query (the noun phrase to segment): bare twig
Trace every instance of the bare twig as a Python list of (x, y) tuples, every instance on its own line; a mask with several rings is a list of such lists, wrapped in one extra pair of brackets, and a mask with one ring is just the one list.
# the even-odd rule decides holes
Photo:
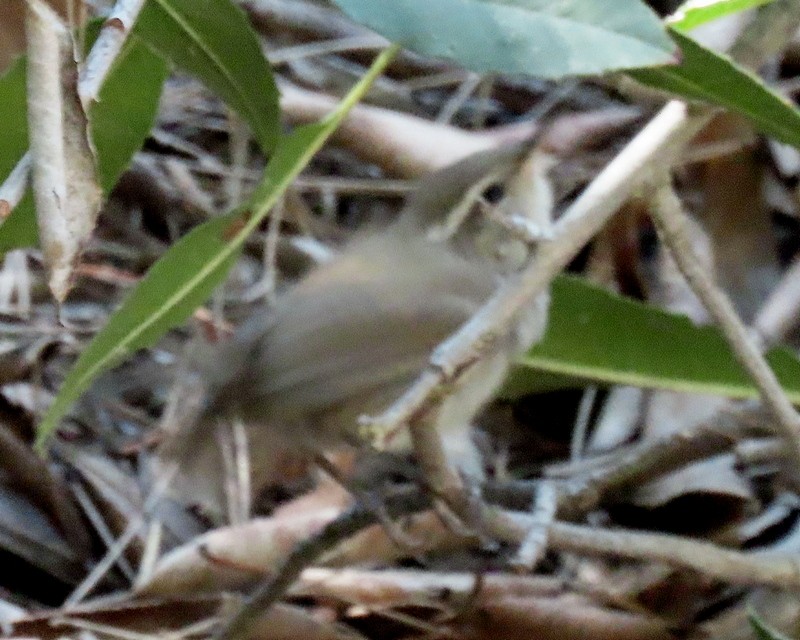
[[(406, 569), (395, 570), (387, 569), (374, 570), (353, 568), (338, 569), (314, 567), (304, 570), (291, 594), (329, 599), (341, 599), (384, 607), (402, 605), (411, 602), (434, 602), (446, 605), (457, 605), (475, 594), (475, 575), (470, 573), (452, 572), (439, 572), (429, 569), (422, 570)], [(564, 591), (563, 580), (552, 577), (492, 573), (483, 577), (480, 594), (482, 598), (500, 597), (510, 594), (545, 597), (555, 596)]]
[(555, 226), (554, 239), (544, 244), (529, 265), (516, 277), (509, 279), (472, 319), (435, 351), (428, 367), (404, 395), (379, 417), (365, 420), (375, 425), (378, 432), (391, 433), (433, 404), (438, 390), (461, 374), (507, 330), (518, 312), (544, 291), (551, 281), (602, 226), (634, 190), (650, 182), (655, 166), (669, 166), (677, 153), (702, 127), (711, 115), (709, 109), (698, 109), (694, 112), (682, 102), (674, 101), (668, 104), (601, 173), (565, 213)]
[[(83, 511), (84, 516), (91, 524), (100, 539), (107, 548), (114, 544), (114, 536), (105, 521), (103, 516), (97, 508), (86, 490), (80, 482), (71, 482), (70, 487), (73, 495)], [(116, 559), (118, 567), (128, 579), (133, 580), (135, 575), (133, 569), (128, 561), (123, 555)]]
[(78, 92), (85, 111), (89, 111), (93, 103), (97, 101), (100, 89), (133, 27), (140, 12), (145, 4), (145, 0), (118, 0), (114, 7), (107, 17), (102, 30), (85, 61), (78, 84)]
[(264, 244), (264, 271), (262, 279), (262, 283), (265, 293), (265, 299), (268, 304), (274, 304), (276, 296), (276, 291), (278, 280), (278, 269), (277, 265), (278, 243), (280, 236), (280, 230), (283, 219), (286, 206), (286, 201), (284, 197), (276, 204), (268, 221), (268, 228)]
[(240, 204), (242, 200), (244, 184), (246, 177), (249, 154), (250, 132), (244, 120), (230, 109), (228, 115), (229, 142), (228, 140), (230, 159), (229, 171), (224, 183), (224, 188), (226, 199), (226, 209), (231, 210)]
[(550, 544), (553, 549), (582, 553), (604, 554), (638, 560), (661, 562), (675, 566), (689, 568), (733, 584), (750, 585), (762, 584), (788, 588), (800, 588), (800, 562), (795, 554), (772, 552), (743, 552), (721, 548), (713, 544), (674, 535), (605, 529), (558, 522), (550, 527)]
[(436, 118), (436, 122), (443, 124), (450, 123), (469, 97), (475, 92), (482, 80), (481, 75), (474, 73), (469, 73), (460, 84), (458, 88), (449, 98), (444, 104)]
[(656, 225), (678, 266), (690, 286), (719, 326), (737, 359), (750, 376), (760, 393), (763, 401), (773, 414), (782, 433), (792, 453), (795, 465), (800, 469), (800, 417), (785, 394), (776, 376), (763, 356), (758, 345), (736, 312), (726, 294), (718, 288), (693, 249), (688, 218), (679, 199), (669, 183), (669, 178), (665, 176), (653, 194), (651, 213)]
[(543, 556), (547, 549), (549, 536), (549, 529), (556, 516), (558, 505), (558, 494), (554, 483), (550, 481), (543, 481), (537, 488), (535, 503), (531, 513), (532, 522), (525, 537), (519, 546), (516, 557), (512, 561), (513, 566), (529, 571), (533, 570)]
[[(282, 596), (306, 567), (311, 565), (327, 551), (364, 528), (376, 523), (378, 517), (374, 509), (358, 506), (349, 512), (341, 516), (323, 528), (320, 533), (297, 546), (274, 576), (264, 582), (246, 598), (242, 607), (214, 636), (216, 640), (231, 640), (244, 637), (257, 618), (261, 615)], [(391, 518), (417, 512), (429, 506), (428, 499), (417, 491), (407, 491), (386, 502), (387, 513)]]
[[(745, 406), (739, 409), (720, 412), (690, 432), (674, 433), (660, 439), (642, 443), (620, 453), (601, 456), (599, 464), (583, 472), (576, 470), (570, 473), (571, 479), (567, 479), (563, 493), (559, 497), (559, 516), (563, 519), (575, 519), (595, 508), (604, 500), (696, 462), (730, 450), (744, 434), (763, 422), (764, 409)], [(547, 472), (548, 477), (563, 477), (564, 473), (555, 468)]]

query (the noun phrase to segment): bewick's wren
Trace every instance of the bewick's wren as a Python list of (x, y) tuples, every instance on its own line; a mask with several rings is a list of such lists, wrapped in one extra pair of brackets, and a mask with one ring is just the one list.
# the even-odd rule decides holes
[[(396, 399), (423, 369), (433, 349), (467, 320), (494, 291), (503, 273), (514, 269), (528, 247), (494, 222), (467, 217), (449, 240), (431, 241), (428, 232), (432, 225), (441, 225), (468, 194), (479, 195), (489, 184), (507, 178), (531, 150), (530, 143), (475, 155), (422, 180), (394, 224), (351, 242), (335, 259), (317, 267), (279, 298), (271, 309), (249, 320), (208, 358), (207, 380), (210, 392), (204, 418), (190, 440), (180, 490), (211, 507), (224, 496), (219, 480), (221, 460), (212, 426), (217, 417), (239, 416), (247, 427), (255, 488), (269, 475), (276, 445), (290, 445), (310, 450), (325, 450), (358, 437), (358, 417), (379, 412)], [(545, 325), (547, 299), (542, 297), (510, 336), (502, 337), (439, 409), (435, 422), (441, 431), (447, 454), (462, 472), (480, 479), (484, 466), (470, 436), (471, 421), (503, 381), (512, 357), (539, 337)], [(535, 154), (527, 160), (529, 169), (543, 173)], [(518, 195), (516, 207), (527, 207), (530, 195)]]

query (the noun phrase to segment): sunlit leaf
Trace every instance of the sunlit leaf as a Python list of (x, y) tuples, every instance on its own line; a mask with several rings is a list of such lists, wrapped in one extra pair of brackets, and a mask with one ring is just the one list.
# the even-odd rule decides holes
[(674, 14), (667, 19), (667, 24), (676, 30), (683, 31), (691, 30), (708, 22), (736, 13), (757, 7), (768, 3), (773, 0), (688, 0), (676, 10)]

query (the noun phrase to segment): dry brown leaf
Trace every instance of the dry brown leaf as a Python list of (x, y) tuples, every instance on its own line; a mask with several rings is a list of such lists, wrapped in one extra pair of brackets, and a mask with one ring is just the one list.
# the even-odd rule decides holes
[(44, 511), (53, 521), (70, 544), (78, 557), (85, 559), (89, 555), (90, 541), (89, 534), (66, 486), (48, 467), (44, 459), (38, 455), (15, 435), (13, 431), (0, 421), (0, 469), (7, 474), (9, 484), (22, 493), (34, 505)]
[(497, 630), (502, 628), (504, 640), (525, 639), (535, 638), (539, 640), (582, 640), (589, 637), (595, 640), (665, 640), (675, 637), (662, 621), (645, 615), (625, 612), (600, 607), (586, 598), (571, 593), (554, 598), (517, 597), (512, 596), (487, 603), (478, 602), (451, 626), (452, 632), (451, 637), (477, 640), (497, 638)]
[(89, 137), (87, 116), (83, 110), (77, 91), (78, 72), (69, 31), (58, 15), (42, 0), (27, 0), (26, 31), (28, 42), (28, 116), (33, 167), (33, 188), (41, 244), (49, 273), (49, 286), (55, 298), (62, 303), (70, 289), (74, 267), (86, 242), (94, 229), (101, 202), (101, 192), (98, 182), (94, 155)]
[(138, 587), (137, 594), (141, 596), (172, 596), (195, 593), (211, 592), (248, 585), (276, 568), (297, 544), (315, 533), (341, 513), (341, 508), (331, 507), (288, 518), (258, 518), (238, 526), (219, 528), (196, 538), (187, 544), (172, 550), (160, 559), (148, 580)]

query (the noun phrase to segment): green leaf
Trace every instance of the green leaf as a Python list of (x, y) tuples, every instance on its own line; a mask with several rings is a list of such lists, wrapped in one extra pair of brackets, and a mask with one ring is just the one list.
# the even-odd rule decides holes
[(748, 614), (748, 619), (752, 627), (756, 637), (760, 640), (790, 640), (789, 637), (770, 628), (766, 624), (753, 610), (750, 610)]
[(32, 191), (28, 189), (20, 202), (14, 209), (9, 217), (0, 226), (0, 258), (9, 251), (16, 249), (34, 246), (38, 245), (38, 230), (35, 213)]
[(0, 78), (0, 121), (2, 125), (2, 135), (0, 143), (0, 182), (6, 179), (28, 148), (28, 128), (26, 112), (26, 83), (25, 60), (21, 57)]
[(710, 50), (687, 36), (672, 30), (671, 35), (681, 47), (683, 58), (681, 65), (632, 71), (628, 73), (639, 82), (694, 100), (702, 100), (717, 104), (747, 116), (761, 132), (781, 141), (800, 148), (800, 111), (789, 101), (766, 86), (756, 75), (737, 65), (728, 57)]
[(637, 0), (563, 0), (556, 2), (549, 0), (334, 0), (350, 17), (410, 49), (424, 55), (449, 58), (474, 71), (532, 75), (548, 78), (558, 78), (569, 75), (599, 74), (609, 70), (662, 64), (674, 61), (675, 47), (667, 36), (659, 19), (644, 3)]
[(247, 236), (260, 224), (286, 189), (339, 125), (352, 106), (363, 96), (373, 81), (383, 70), (397, 51), (393, 46), (378, 57), (367, 74), (348, 94), (333, 112), (320, 123), (301, 127), (281, 141), (265, 170), (265, 174), (247, 205), (229, 214), (200, 225), (171, 247), (153, 266), (121, 306), (83, 352), (67, 376), (58, 394), (38, 428), (37, 443), (41, 447), (73, 402), (87, 389), (95, 377), (134, 351), (151, 345), (169, 329), (183, 323), (193, 310), (207, 299), (215, 287), (223, 281), (230, 267), (236, 260)]
[(666, 21), (669, 26), (680, 31), (690, 30), (709, 22), (731, 14), (743, 11), (766, 4), (773, 0), (688, 0), (675, 11)]
[[(0, 120), (3, 124), (3, 134), (0, 140), (0, 182), (5, 180), (22, 157), (28, 148), (28, 128), (26, 110), (26, 77), (25, 58), (19, 58), (0, 79)], [(39, 240), (31, 195), (29, 191), (20, 203), (0, 226), (0, 258), (6, 252), (13, 249), (35, 245)]]
[(168, 73), (168, 67), (164, 60), (148, 48), (135, 34), (131, 34), (125, 43), (101, 89), (98, 102), (92, 106), (90, 119), (92, 136), (98, 156), (98, 166), (101, 186), (105, 194), (109, 193), (128, 166), (134, 154), (141, 149), (155, 121), (163, 85)]
[[(652, 306), (619, 296), (574, 277), (561, 276), (552, 285), (552, 303), (547, 331), (543, 340), (520, 359), (505, 388), (504, 394), (510, 397), (561, 387), (576, 386), (577, 382), (591, 381), (606, 385), (620, 384), (687, 392), (709, 393), (738, 398), (757, 397), (757, 391), (734, 357), (719, 331), (711, 327), (698, 327), (684, 316), (671, 314)], [(792, 402), (800, 404), (800, 363), (788, 350), (780, 348), (770, 351), (768, 358)]]
[[(138, 38), (132, 34), (126, 41), (99, 94), (99, 101), (92, 106), (90, 117), (92, 136), (96, 152), (101, 185), (106, 195), (110, 192), (136, 152), (141, 148), (154, 122), (167, 69), (166, 63)], [(0, 82), (0, 119), (8, 125), (0, 145), (0, 175), (4, 180), (25, 152), (28, 146), (25, 92), (25, 62), (22, 58)], [(29, 192), (0, 227), (0, 255), (11, 249), (38, 245), (38, 233), (33, 202)], [(95, 23), (92, 28), (96, 29), (100, 23)]]
[(137, 21), (134, 31), (173, 64), (198, 78), (223, 99), (249, 124), (262, 149), (268, 153), (274, 148), (279, 132), (279, 117), (278, 94), (270, 68), (261, 50), (258, 39), (242, 10), (228, 0), (148, 0)]

